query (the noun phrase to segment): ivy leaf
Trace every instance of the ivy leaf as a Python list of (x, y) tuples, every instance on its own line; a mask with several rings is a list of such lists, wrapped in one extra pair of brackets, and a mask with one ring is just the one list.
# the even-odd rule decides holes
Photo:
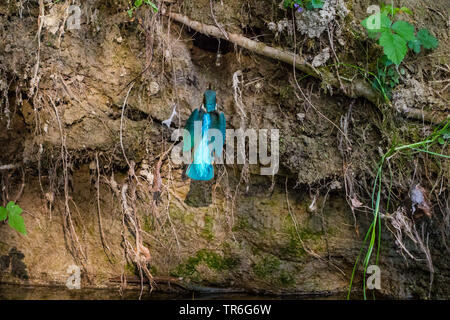
[(27, 234), (25, 225), (24, 220), (22, 217), (22, 216), (14, 214), (10, 214), (8, 219), (8, 223), (10, 226), (12, 228), (25, 235)]
[(7, 216), (7, 209), (4, 207), (0, 207), (0, 221), (2, 221), (6, 220)]
[(379, 40), (379, 44), (383, 47), (385, 55), (386, 53), (387, 58), (397, 65), (401, 63), (405, 56), (407, 51), (407, 44), (405, 40), (400, 36), (396, 34), (392, 34), (389, 30), (388, 32), (383, 32)]
[(420, 41), (424, 48), (429, 49), (433, 49), (437, 48), (438, 44), (438, 40), (433, 36), (431, 35), (427, 29), (422, 29), (418, 31), (417, 35), (417, 39)]
[(421, 42), (419, 40), (415, 39), (413, 40), (408, 42), (408, 47), (413, 50), (416, 54), (420, 53), (421, 49)]
[(392, 25), (392, 29), (405, 40), (407, 41), (411, 41), (415, 40), (415, 33), (414, 26), (405, 21), (399, 20)]

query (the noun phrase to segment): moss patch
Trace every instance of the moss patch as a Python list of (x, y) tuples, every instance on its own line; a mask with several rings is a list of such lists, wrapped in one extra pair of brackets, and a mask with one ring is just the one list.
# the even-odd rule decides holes
[(207, 215), (204, 217), (204, 221), (205, 225), (201, 232), (201, 236), (206, 239), (206, 240), (211, 241), (214, 239), (213, 230), (213, 219), (211, 216)]
[(292, 274), (291, 274), (286, 271), (281, 271), (278, 279), (279, 283), (282, 287), (291, 287), (295, 285), (295, 280)]
[(195, 275), (197, 271), (197, 266), (201, 263), (203, 263), (212, 270), (216, 271), (220, 271), (229, 270), (234, 268), (239, 264), (238, 260), (230, 256), (223, 257), (217, 253), (209, 250), (204, 249), (197, 252), (195, 256), (188, 258), (187, 262), (178, 266), (173, 270), (171, 271), (171, 275), (179, 277), (183, 277), (187, 276), (190, 277)]
[(264, 256), (263, 259), (253, 266), (253, 270), (256, 276), (260, 278), (266, 278), (270, 275), (271, 275), (279, 269), (281, 263), (279, 259), (273, 256)]

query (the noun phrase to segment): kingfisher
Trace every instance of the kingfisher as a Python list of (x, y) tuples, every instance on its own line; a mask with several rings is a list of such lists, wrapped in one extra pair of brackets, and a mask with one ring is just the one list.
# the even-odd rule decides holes
[[(187, 167), (187, 175), (194, 180), (211, 180), (214, 176), (214, 170), (213, 163), (215, 155), (219, 159), (222, 155), (223, 146), (225, 142), (226, 126), (226, 119), (224, 113), (216, 111), (216, 92), (210, 88), (205, 91), (203, 101), (203, 108), (198, 108), (194, 110), (188, 119), (185, 127), (186, 133), (183, 139), (183, 151), (193, 151), (192, 163)], [(211, 146), (215, 141), (217, 133), (222, 135), (221, 144), (220, 141)], [(187, 134), (189, 131), (189, 137)]]

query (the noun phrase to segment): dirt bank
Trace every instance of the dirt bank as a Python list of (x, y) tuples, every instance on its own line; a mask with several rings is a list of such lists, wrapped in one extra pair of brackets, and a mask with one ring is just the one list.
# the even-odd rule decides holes
[[(293, 293), (331, 293), (347, 291), (354, 262), (372, 218), (370, 199), (378, 160), (394, 142), (411, 143), (425, 139), (437, 125), (410, 117), (404, 108), (432, 114), (448, 114), (449, 12), (445, 0), (422, 6), (422, 1), (400, 1), (413, 10), (416, 25), (428, 28), (440, 41), (438, 49), (405, 59), (406, 76), (397, 87), (390, 105), (376, 105), (362, 98), (354, 98), (322, 81), (294, 70), (292, 66), (251, 52), (223, 40), (207, 37), (144, 7), (127, 16), (128, 1), (88, 1), (80, 4), (80, 29), (67, 29), (68, 1), (8, 1), (0, 3), (0, 101), (2, 130), (0, 134), (0, 166), (12, 164), (14, 169), (0, 170), (2, 188), (1, 205), (14, 200), (22, 207), (28, 235), (24, 236), (0, 221), (0, 255), (2, 259), (0, 282), (65, 285), (69, 265), (81, 266), (83, 287), (118, 287), (110, 278), (143, 275), (182, 277), (185, 281), (208, 287), (241, 288), (250, 292)], [(404, 236), (404, 244), (416, 260), (404, 255), (389, 218), (400, 206), (411, 210), (410, 189), (418, 183), (426, 189), (433, 211), (432, 217), (413, 220), (426, 242), (433, 264), (432, 297), (449, 298), (450, 278), (448, 247), (449, 188), (450, 163), (427, 154), (403, 154), (388, 164), (394, 174), (391, 205), (387, 207), (389, 192), (383, 189), (383, 227), (379, 265), (382, 273), (382, 293), (397, 297), (427, 297), (431, 273), (421, 246)], [(330, 52), (326, 64), (345, 63), (372, 68), (377, 61), (371, 57), (380, 51), (367, 37), (359, 23), (366, 15), (365, 9), (370, 1), (330, 1), (347, 9), (337, 10), (322, 32), (308, 33), (306, 20), (293, 35), (291, 13), (281, 9), (278, 1), (212, 1), (212, 13), (209, 0), (165, 2), (163, 9), (181, 13), (196, 21), (220, 27), (271, 46), (300, 54), (310, 63), (322, 59), (318, 54)], [(226, 114), (228, 128), (280, 129), (280, 169), (275, 176), (259, 176), (259, 165), (217, 165), (215, 179), (208, 185), (183, 178), (185, 167), (174, 164), (170, 157), (172, 131), (183, 126), (193, 109), (199, 107), (208, 83), (217, 91), (219, 109)], [(342, 79), (365, 79), (354, 69), (329, 67), (329, 71)], [(170, 128), (161, 123), (170, 117), (175, 107), (177, 113)], [(355, 278), (357, 291), (361, 288), (362, 269)], [(382, 184), (389, 187), (389, 170)]]

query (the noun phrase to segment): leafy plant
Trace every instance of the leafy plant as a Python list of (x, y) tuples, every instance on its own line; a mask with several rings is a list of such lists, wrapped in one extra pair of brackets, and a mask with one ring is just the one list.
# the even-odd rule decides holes
[(395, 17), (398, 13), (406, 13), (410, 15), (412, 15), (412, 11), (408, 8), (404, 6), (400, 8), (394, 7), (391, 5), (381, 4), (381, 13), (384, 13), (388, 15), (391, 15), (391, 17)]
[(372, 82), (373, 88), (383, 93), (383, 96), (388, 99), (392, 99), (392, 91), (395, 87), (395, 86), (399, 84), (400, 76), (406, 74), (404, 67), (399, 70), (400, 74), (397, 72), (396, 66), (388, 59), (386, 55), (384, 55), (379, 59), (377, 61), (377, 76)]
[(148, 0), (135, 0), (132, 7), (127, 11), (127, 12), (131, 19), (132, 15), (133, 17), (133, 12), (138, 9), (144, 4), (148, 5), (149, 6), (153, 9), (154, 13), (158, 11), (158, 8), (152, 1)]
[(23, 234), (26, 235), (26, 229), (23, 217), (21, 215), (23, 211), (18, 205), (11, 201), (11, 202), (8, 203), (6, 207), (0, 206), (0, 221), (3, 221), (8, 220), (8, 223), (10, 227)]
[(309, 10), (320, 9), (322, 8), (324, 4), (324, 0), (284, 0), (283, 3), (284, 9), (293, 8), (298, 12), (302, 12), (305, 9)]
[[(377, 168), (375, 180), (373, 185), (372, 198), (372, 203), (373, 215), (372, 222), (366, 234), (360, 251), (354, 265), (348, 290), (347, 299), (349, 299), (357, 266), (364, 248), (367, 245), (366, 253), (363, 262), (364, 273), (363, 290), (364, 299), (366, 299), (366, 288), (365, 279), (370, 260), (374, 251), (375, 243), (377, 243), (375, 264), (378, 265), (381, 241), (381, 221), (380, 208), (382, 192), (382, 186), (383, 168), (386, 162), (400, 152), (411, 151), (415, 153), (427, 153), (439, 157), (450, 159), (450, 155), (442, 154), (428, 150), (437, 142), (443, 144), (447, 144), (450, 137), (450, 120), (447, 120), (445, 124), (441, 127), (436, 129), (428, 138), (422, 141), (405, 145), (394, 145), (382, 156)], [(390, 196), (388, 197), (386, 211), (389, 209)], [(387, 194), (391, 195), (391, 189)]]
[(398, 20), (394, 22), (390, 19), (395, 19), (398, 13), (402, 13), (412, 14), (411, 10), (405, 7), (397, 8), (390, 5), (382, 5), (379, 13), (372, 14), (361, 22), (367, 31), (369, 38), (376, 39), (383, 48), (384, 55), (377, 60), (377, 75), (372, 82), (372, 86), (377, 90), (381, 92), (386, 99), (391, 99), (391, 93), (394, 88), (399, 82), (400, 75), (404, 75), (406, 70), (397, 68), (404, 59), (409, 49), (413, 50), (416, 54), (420, 53), (422, 47), (426, 49), (435, 49), (438, 45), (438, 40), (429, 33), (428, 29), (421, 29), (416, 34), (414, 26), (407, 22), (402, 20)]
[(395, 18), (396, 14), (400, 12), (412, 13), (408, 8), (394, 8), (391, 6), (385, 6), (380, 11), (364, 19), (361, 23), (366, 29), (370, 38), (374, 39), (378, 39), (378, 42), (383, 48), (384, 53), (391, 62), (398, 66), (402, 62), (406, 55), (408, 47), (418, 54), (423, 46), (426, 49), (435, 49), (438, 45), (438, 40), (430, 34), (427, 29), (422, 29), (415, 33), (415, 27), (406, 21), (400, 20), (392, 23), (391, 18)]

